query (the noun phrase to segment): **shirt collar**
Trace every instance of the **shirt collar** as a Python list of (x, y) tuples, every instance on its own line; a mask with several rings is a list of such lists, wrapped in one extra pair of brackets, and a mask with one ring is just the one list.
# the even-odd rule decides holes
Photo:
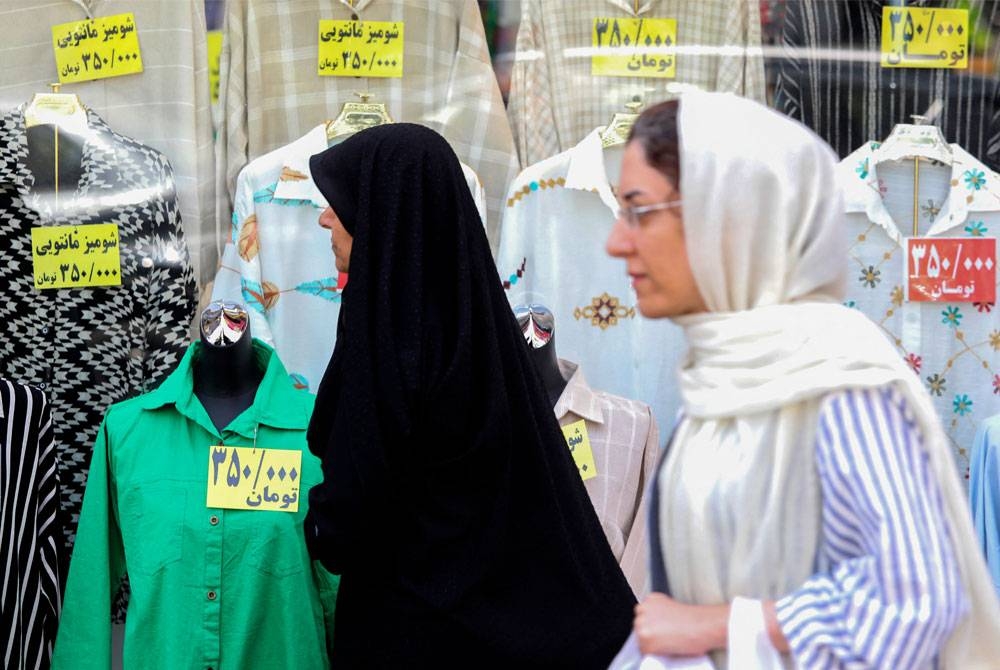
[(309, 162), (310, 157), (327, 149), (326, 125), (321, 123), (304, 136), (285, 147), (281, 172), (274, 193), (274, 199), (287, 200), (308, 201), (318, 208), (325, 209), (328, 204), (311, 177)]
[[(1000, 177), (956, 144), (951, 144), (953, 159), (949, 195), (943, 204), (937, 220), (927, 232), (927, 236), (939, 235), (956, 226), (963, 224), (970, 212), (1000, 211)], [(854, 152), (843, 161), (841, 174), (844, 184), (845, 212), (864, 212), (871, 221), (879, 225), (895, 241), (901, 244), (905, 236), (886, 210), (880, 193), (877, 171), (879, 142), (870, 142)]]
[(578, 364), (560, 359), (559, 364), (560, 371), (563, 377), (568, 380), (566, 386), (555, 405), (554, 410), (556, 416), (559, 421), (570, 412), (588, 421), (600, 424), (605, 423), (598, 394), (594, 392), (588, 384)]
[[(232, 421), (226, 429), (250, 439), (254, 438), (258, 424), (265, 424), (276, 429), (306, 430), (311, 416), (311, 403), (303, 403), (304, 392), (295, 388), (277, 354), (270, 346), (255, 338), (252, 343), (257, 364), (266, 370), (260, 383), (252, 405)], [(193, 364), (203, 343), (195, 342), (190, 345), (177, 368), (167, 377), (157, 389), (141, 397), (142, 409), (153, 410), (174, 404), (177, 411), (200, 424), (212, 433), (217, 432), (195, 394), (193, 387)]]
[(605, 127), (597, 127), (569, 151), (569, 161), (564, 188), (596, 192), (613, 213), (617, 214), (618, 205), (605, 171), (603, 148), (600, 135)]
[[(652, 0), (640, 0), (637, 4), (635, 0), (608, 0), (608, 3), (621, 9), (634, 16), (638, 16), (647, 12), (650, 10), (652, 4)], [(638, 3), (638, 11), (636, 11), (636, 6)]]

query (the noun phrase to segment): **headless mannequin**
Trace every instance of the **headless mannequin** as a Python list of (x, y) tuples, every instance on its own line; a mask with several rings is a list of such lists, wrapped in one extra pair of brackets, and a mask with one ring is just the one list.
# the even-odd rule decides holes
[(78, 187), (83, 175), (82, 157), (85, 143), (82, 137), (71, 132), (66, 132), (51, 124), (44, 124), (26, 128), (26, 138), (28, 149), (26, 165), (34, 178), (34, 192), (42, 194), (53, 193), (56, 189), (56, 171), (55, 167), (56, 147), (55, 134), (58, 130), (58, 152), (59, 164), (58, 168), (59, 192), (65, 194), (73, 194)]
[(548, 308), (539, 304), (519, 305), (514, 308), (515, 315), (529, 346), (533, 363), (541, 378), (550, 403), (554, 408), (568, 383), (561, 372), (554, 342), (554, 316)]
[(217, 301), (212, 303), (203, 311), (200, 324), (201, 346), (193, 365), (194, 391), (216, 428), (221, 432), (238, 416), (252, 405), (264, 372), (256, 365), (249, 325), (249, 315), (244, 307), (236, 303)]

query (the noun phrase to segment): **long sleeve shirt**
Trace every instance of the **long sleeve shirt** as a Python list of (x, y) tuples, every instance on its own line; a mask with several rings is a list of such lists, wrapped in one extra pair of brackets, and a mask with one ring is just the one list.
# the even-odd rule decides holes
[[(111, 406), (96, 440), (52, 667), (76, 670), (107, 670), (111, 665), (111, 626), (107, 614), (118, 583), (127, 572), (132, 590), (125, 630), (123, 663), (126, 669), (211, 668), (215, 670), (240, 670), (246, 668), (291, 668), (314, 670), (328, 669), (327, 643), (332, 637), (333, 608), (339, 580), (310, 562), (302, 529), (308, 490), (321, 479), (320, 462), (307, 450), (305, 434), (315, 400), (311, 394), (294, 388), (274, 350), (255, 340), (254, 353), (258, 366), (266, 370), (251, 406), (219, 431), (193, 391), (193, 360), (201, 343), (192, 344), (178, 368), (154, 392)], [(206, 505), (211, 451), (214, 445), (254, 447), (263, 451), (279, 449), (301, 451), (297, 512), (216, 508)]]
[(58, 477), (48, 401), (41, 390), (0, 379), (0, 526), (0, 629), (6, 633), (0, 644), (0, 666), (13, 670), (31, 668), (44, 670), (49, 667), (61, 608), (59, 557), (61, 546), (58, 513)]
[(998, 594), (1000, 597), (1000, 415), (996, 415), (983, 422), (976, 435), (970, 460), (970, 470), (969, 493), (974, 526), (978, 540)]
[(591, 388), (577, 364), (564, 360), (559, 360), (560, 371), (568, 383), (553, 409), (562, 427), (584, 421), (596, 468), (596, 476), (585, 479), (584, 484), (612, 550), (638, 599), (649, 591), (648, 575), (645, 490), (652, 477), (660, 453), (658, 427), (649, 407), (643, 403), (613, 395)]
[(777, 603), (778, 620), (798, 667), (809, 669), (890, 668), (897, 670), (931, 668), (938, 651), (967, 608), (955, 557), (949, 544), (941, 491), (931, 473), (920, 432), (902, 397), (896, 391), (873, 389), (836, 392), (826, 399), (820, 413), (819, 430), (815, 445), (817, 469), (822, 487), (822, 527), (817, 574)]

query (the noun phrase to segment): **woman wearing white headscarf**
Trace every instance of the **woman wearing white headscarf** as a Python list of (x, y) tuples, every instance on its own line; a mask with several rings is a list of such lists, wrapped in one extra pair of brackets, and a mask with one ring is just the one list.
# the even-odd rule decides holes
[(926, 391), (874, 325), (859, 312), (841, 306), (847, 263), (832, 151), (806, 128), (760, 105), (725, 94), (698, 94), (649, 109), (638, 121), (625, 153), (618, 192), (624, 206), (607, 243), (609, 254), (625, 259), (644, 316), (670, 318), (684, 328), (690, 351), (678, 375), (684, 408), (652, 491), (651, 546), (654, 592), (636, 608), (635, 635), (643, 653), (677, 657), (709, 653), (716, 667), (742, 668), (931, 668), (936, 658), (946, 670), (1000, 668), (1000, 610), (975, 542), (954, 463)]

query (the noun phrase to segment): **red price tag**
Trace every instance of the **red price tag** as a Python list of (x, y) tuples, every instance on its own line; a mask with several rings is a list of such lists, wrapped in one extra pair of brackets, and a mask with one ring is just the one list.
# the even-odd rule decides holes
[(996, 302), (996, 268), (997, 250), (995, 238), (909, 238), (906, 246), (908, 270), (908, 300), (913, 301), (944, 302)]

